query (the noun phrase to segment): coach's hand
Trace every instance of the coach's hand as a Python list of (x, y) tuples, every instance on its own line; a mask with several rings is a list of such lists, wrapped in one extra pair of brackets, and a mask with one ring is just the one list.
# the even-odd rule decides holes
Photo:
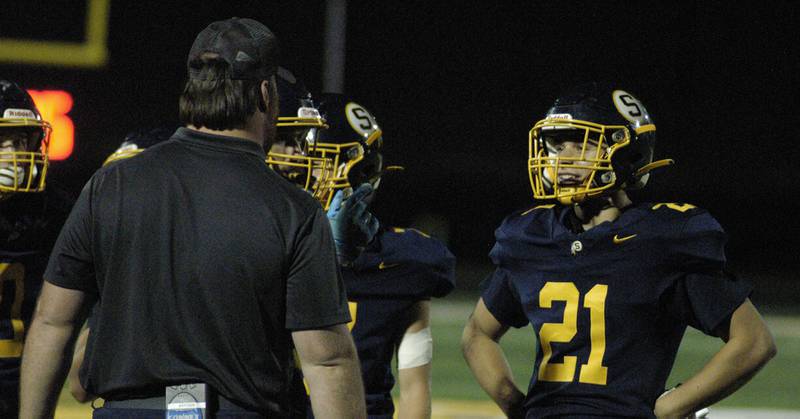
[(345, 198), (344, 191), (340, 190), (334, 195), (327, 214), (331, 227), (338, 257), (341, 264), (348, 265), (357, 257), (366, 245), (372, 241), (379, 229), (379, 221), (367, 210), (368, 204), (366, 200), (373, 192), (373, 188), (370, 184), (366, 183), (361, 185), (349, 196)]

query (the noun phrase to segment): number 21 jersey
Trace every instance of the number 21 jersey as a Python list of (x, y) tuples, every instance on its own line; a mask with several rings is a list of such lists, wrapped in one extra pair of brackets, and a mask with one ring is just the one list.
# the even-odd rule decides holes
[(751, 292), (750, 286), (723, 273), (725, 232), (706, 211), (687, 204), (646, 204), (630, 206), (613, 222), (602, 223), (587, 231), (577, 233), (567, 227), (572, 208), (547, 205), (508, 217), (496, 231), (496, 243), (490, 254), (497, 270), (488, 278), (482, 297), (488, 309), (500, 323), (518, 328), (531, 324), (537, 337), (536, 359), (525, 402), (528, 417), (583, 415), (612, 415), (616, 417), (652, 417), (655, 400), (663, 391), (687, 324), (712, 336)]

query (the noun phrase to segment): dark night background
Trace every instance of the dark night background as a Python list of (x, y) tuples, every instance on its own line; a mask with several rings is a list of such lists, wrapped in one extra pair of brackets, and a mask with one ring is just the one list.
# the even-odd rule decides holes
[[(800, 7), (789, 1), (695, 2), (561, 1), (517, 2), (351, 1), (348, 7), (346, 92), (376, 115), (383, 128), (388, 160), (406, 166), (405, 172), (383, 179), (375, 211), (385, 223), (415, 225), (441, 236), (459, 258), (461, 290), (474, 290), (489, 268), (487, 254), (493, 243), (493, 230), (510, 211), (532, 205), (526, 167), (528, 130), (563, 88), (590, 79), (619, 80), (620, 87), (639, 96), (659, 126), (656, 158), (675, 158), (675, 166), (654, 173), (646, 190), (634, 196), (640, 200), (687, 202), (709, 209), (730, 234), (728, 250), (731, 267), (755, 283), (754, 301), (764, 308), (796, 311), (795, 302), (800, 299), (797, 204), (800, 178), (795, 168), (800, 157), (797, 111), (800, 67), (797, 24)], [(53, 163), (50, 178), (77, 190), (130, 130), (177, 123), (177, 101), (185, 76), (185, 59), (195, 35), (212, 21), (234, 16), (257, 18), (271, 28), (281, 40), (286, 62), (314, 92), (320, 92), (325, 2), (282, 1), (218, 2), (111, 1), (107, 65), (98, 69), (76, 69), (0, 63), (0, 75), (33, 89), (64, 89), (76, 100), (70, 115), (75, 124), (76, 145), (70, 160)], [(86, 15), (83, 1), (35, 1), (4, 4), (0, 17), (0, 37), (81, 42)]]

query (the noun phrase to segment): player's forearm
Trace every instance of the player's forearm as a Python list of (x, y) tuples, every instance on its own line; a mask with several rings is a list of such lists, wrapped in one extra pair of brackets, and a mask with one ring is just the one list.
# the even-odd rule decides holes
[(357, 358), (353, 352), (353, 356), (342, 360), (332, 365), (317, 365), (311, 366), (303, 365), (303, 373), (308, 383), (313, 411), (315, 418), (323, 419), (328, 418), (366, 418), (366, 411), (364, 399), (364, 392), (360, 374), (360, 370)]
[(73, 324), (52, 324), (37, 318), (33, 322), (27, 336), (22, 363), (20, 391), (20, 417), (36, 419), (52, 417), (60, 388), (64, 381), (66, 361), (67, 357), (65, 351), (73, 329)]
[(466, 329), (462, 342), (462, 348), (464, 356), (479, 384), (503, 411), (509, 418), (522, 417), (522, 404), (524, 400), (524, 395), (515, 385), (512, 372), (499, 344), (488, 337), (480, 335), (471, 334)]
[(775, 347), (771, 344), (771, 340), (762, 339), (754, 341), (739, 341), (731, 340), (726, 343), (699, 372), (686, 381), (680, 386), (657, 401), (655, 412), (658, 417), (683, 417), (704, 407), (709, 406), (723, 399), (741, 387), (757, 373), (775, 353)]
[(401, 395), (399, 406), (398, 419), (423, 419), (431, 417), (431, 403), (430, 392), (420, 389), (420, 391), (407, 393), (408, 394)]
[(398, 419), (423, 419), (431, 417), (431, 383), (430, 379), (431, 367), (431, 363), (417, 367), (398, 370), (398, 374), (400, 383), (400, 398), (398, 410)]

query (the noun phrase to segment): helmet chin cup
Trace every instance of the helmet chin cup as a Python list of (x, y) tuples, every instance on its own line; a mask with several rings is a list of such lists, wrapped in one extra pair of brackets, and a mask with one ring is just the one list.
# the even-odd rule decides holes
[(591, 192), (582, 186), (580, 187), (573, 187), (561, 188), (557, 195), (556, 199), (560, 204), (565, 205), (581, 204), (598, 197), (603, 196), (605, 191), (597, 192)]
[(586, 192), (578, 192), (578, 188), (572, 187), (568, 187), (566, 188), (560, 188), (560, 192), (557, 197), (558, 202), (563, 205), (567, 205), (578, 204), (582, 202), (586, 199)]

